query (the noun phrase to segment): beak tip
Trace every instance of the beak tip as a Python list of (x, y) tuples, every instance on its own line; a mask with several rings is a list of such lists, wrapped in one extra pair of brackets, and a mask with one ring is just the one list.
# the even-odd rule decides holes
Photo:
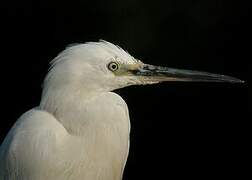
[(246, 82), (246, 81), (240, 79), (234, 78), (236, 79), (231, 80), (231, 83), (237, 83), (242, 84)]
[(240, 80), (236, 83), (245, 83), (247, 81), (241, 80)]

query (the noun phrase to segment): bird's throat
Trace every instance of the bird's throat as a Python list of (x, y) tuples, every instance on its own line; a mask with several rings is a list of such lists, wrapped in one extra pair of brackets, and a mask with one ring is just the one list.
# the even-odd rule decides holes
[(84, 132), (83, 128), (85, 128), (89, 122), (89, 116), (91, 119), (90, 113), (89, 104), (102, 94), (101, 92), (87, 92), (75, 89), (69, 89), (65, 88), (65, 89), (48, 90), (43, 92), (42, 98), (41, 100), (40, 107), (41, 109), (46, 111), (54, 116), (66, 129), (69, 133), (76, 135), (82, 135)]

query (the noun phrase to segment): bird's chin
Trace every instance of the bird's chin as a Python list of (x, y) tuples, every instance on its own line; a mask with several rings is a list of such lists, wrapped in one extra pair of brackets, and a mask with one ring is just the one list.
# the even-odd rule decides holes
[(119, 88), (129, 87), (127, 86), (142, 85), (150, 85), (160, 83), (164, 81), (167, 81), (167, 78), (165, 79), (158, 77), (154, 78), (156, 77), (139, 76), (131, 76), (133, 77), (127, 78), (126, 82), (128, 83), (124, 84), (121, 84), (123, 85)]
[(139, 81), (138, 85), (150, 85), (159, 83), (167, 81), (177, 81), (177, 79), (175, 78), (159, 77), (151, 76), (152, 77), (146, 76), (141, 76), (139, 77)]

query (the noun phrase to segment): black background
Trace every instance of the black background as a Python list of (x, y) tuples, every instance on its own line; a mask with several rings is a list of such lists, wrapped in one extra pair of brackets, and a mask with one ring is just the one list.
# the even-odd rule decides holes
[(161, 65), (179, 68), (200, 70), (230, 75), (246, 80), (246, 84), (194, 83), (171, 82), (150, 86), (130, 87), (116, 91), (125, 99), (129, 107), (132, 127), (131, 138), (131, 149), (124, 176), (124, 180), (145, 179), (166, 179), (197, 178), (204, 179), (210, 177), (214, 178), (241, 177), (247, 169), (245, 164), (247, 144), (245, 140), (248, 135), (246, 128), (248, 120), (248, 61), (247, 61), (249, 25), (248, 10), (240, 1), (225, 0), (217, 0), (191, 1), (187, 0), (145, 1), (128, 0), (120, 1), (33, 1), (29, 0), (17, 1), (1, 1), (1, 100), (0, 143), (2, 141), (13, 124), (22, 113), (39, 104), (40, 98), (42, 81), (47, 72), (48, 64), (67, 44), (104, 39), (119, 45), (128, 51), (135, 57), (149, 64)]

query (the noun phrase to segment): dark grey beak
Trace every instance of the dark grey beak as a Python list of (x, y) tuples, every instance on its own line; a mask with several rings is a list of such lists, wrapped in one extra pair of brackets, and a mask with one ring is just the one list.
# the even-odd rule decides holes
[(135, 75), (145, 77), (146, 81), (148, 79), (153, 82), (172, 81), (186, 81), (207, 82), (220, 82), (239, 83), (244, 83), (244, 81), (240, 80), (240, 79), (229, 76), (198, 71), (190, 70), (177, 69), (165, 67), (149, 65), (147, 64), (142, 64), (144, 65), (140, 68), (132, 71)]

